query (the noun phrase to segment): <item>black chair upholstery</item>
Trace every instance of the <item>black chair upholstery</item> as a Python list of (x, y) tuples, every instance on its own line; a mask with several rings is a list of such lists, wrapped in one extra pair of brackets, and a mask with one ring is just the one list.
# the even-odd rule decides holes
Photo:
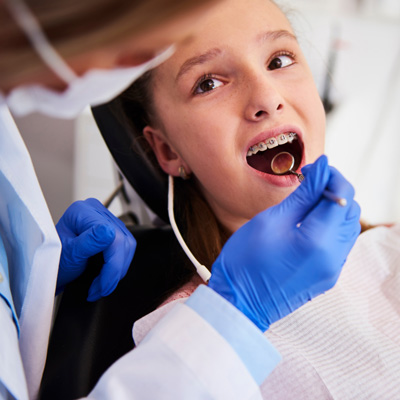
[(62, 296), (50, 340), (48, 354), (41, 389), (40, 399), (70, 400), (85, 396), (89, 393), (104, 371), (115, 361), (133, 348), (132, 329), (134, 322), (156, 308), (174, 291), (189, 280), (193, 275), (193, 269), (184, 267), (186, 258), (170, 227), (160, 228), (138, 226), (130, 228), (137, 241), (137, 249), (131, 266), (125, 278), (120, 281), (116, 290), (109, 296), (93, 303), (86, 300), (89, 287), (94, 278), (98, 273), (103, 263), (102, 256), (97, 256), (92, 259), (88, 268), (80, 278), (67, 286)]
[(148, 159), (141, 154), (139, 149), (132, 149), (132, 138), (129, 132), (121, 123), (111, 110), (112, 102), (92, 108), (93, 115), (105, 142), (119, 168), (122, 173), (144, 202), (163, 222), (168, 222), (167, 203), (167, 196), (168, 192), (166, 176), (152, 166)]

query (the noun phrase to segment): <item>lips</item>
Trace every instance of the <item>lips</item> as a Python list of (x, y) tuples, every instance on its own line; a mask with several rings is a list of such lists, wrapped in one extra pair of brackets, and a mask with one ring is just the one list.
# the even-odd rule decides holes
[[(294, 159), (294, 164), (292, 170), (295, 171), (300, 167), (303, 156), (303, 152), (304, 146), (300, 138), (296, 133), (287, 131), (289, 132), (279, 134), (279, 135), (257, 143), (249, 148), (246, 159), (249, 166), (261, 172), (266, 173), (271, 175), (275, 175), (271, 168), (271, 162), (275, 155), (282, 152), (287, 152), (293, 155)], [(291, 175), (287, 173), (283, 175)]]

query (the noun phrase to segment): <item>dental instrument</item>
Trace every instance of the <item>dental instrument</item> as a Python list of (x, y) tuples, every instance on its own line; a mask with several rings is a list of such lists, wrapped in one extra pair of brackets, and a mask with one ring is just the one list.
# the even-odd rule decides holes
[[(288, 152), (284, 151), (279, 153), (274, 156), (271, 162), (271, 170), (277, 175), (282, 175), (288, 173), (296, 175), (300, 183), (304, 180), (304, 175), (296, 172), (292, 169), (295, 163), (295, 159), (293, 155)], [(347, 201), (345, 198), (341, 198), (335, 195), (328, 190), (324, 190), (323, 195), (330, 200), (336, 202), (339, 206), (344, 207), (347, 205)]]

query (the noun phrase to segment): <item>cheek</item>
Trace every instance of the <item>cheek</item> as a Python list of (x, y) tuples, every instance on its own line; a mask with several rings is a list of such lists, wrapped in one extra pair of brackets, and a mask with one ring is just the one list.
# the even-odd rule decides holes
[(218, 157), (221, 153), (217, 150), (222, 147), (218, 136), (210, 125), (198, 120), (191, 115), (186, 115), (183, 113), (172, 112), (163, 119), (163, 125), (169, 142), (189, 169), (189, 172), (197, 176), (201, 176), (205, 173), (209, 173), (218, 161)]
[(174, 144), (190, 167), (201, 159), (201, 164), (206, 161), (214, 163), (221, 158), (221, 149), (226, 149), (232, 141), (232, 137), (229, 121), (225, 118), (221, 118), (221, 113), (216, 113), (212, 110), (187, 109), (183, 108), (179, 111), (177, 107), (169, 113), (164, 113), (164, 125), (169, 138)]

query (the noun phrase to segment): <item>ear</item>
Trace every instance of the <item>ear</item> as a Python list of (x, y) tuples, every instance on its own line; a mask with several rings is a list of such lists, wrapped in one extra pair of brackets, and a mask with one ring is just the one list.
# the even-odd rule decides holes
[(188, 174), (192, 173), (191, 172), (189, 167), (172, 145), (171, 146), (163, 133), (160, 129), (156, 129), (149, 126), (147, 126), (143, 129), (143, 133), (146, 139), (152, 148), (155, 154), (159, 164), (163, 171), (168, 174), (174, 176), (179, 176), (179, 167), (183, 166)]

